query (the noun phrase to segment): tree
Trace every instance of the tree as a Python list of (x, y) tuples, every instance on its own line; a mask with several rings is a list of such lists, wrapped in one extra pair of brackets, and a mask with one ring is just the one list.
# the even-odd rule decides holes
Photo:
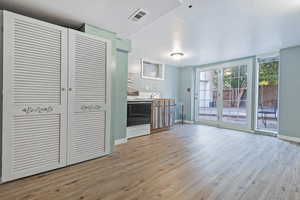
[(223, 80), (224, 84), (224, 89), (229, 89), (229, 95), (233, 96), (232, 97), (231, 106), (234, 107), (240, 107), (241, 102), (242, 98), (246, 92), (247, 86), (247, 66), (245, 65), (241, 65), (243, 66), (238, 66), (230, 68), (225, 69), (224, 72)]
[(260, 64), (259, 75), (259, 86), (263, 86), (276, 85), (278, 84), (278, 76), (279, 62), (277, 61), (272, 62), (264, 63)]
[(267, 89), (266, 91), (267, 91), (273, 88), (273, 89), (277, 89), (278, 82), (278, 78), (279, 62), (277, 61), (272, 61), (274, 62), (262, 63), (260, 64), (259, 69), (259, 105), (265, 106), (269, 106), (273, 107), (278, 104), (277, 103), (277, 92), (274, 91), (273, 96), (268, 93), (264, 94), (264, 90)]
[[(224, 79), (223, 77), (224, 85), (224, 89), (230, 89), (230, 93), (232, 96), (231, 106), (234, 107), (240, 107), (241, 101), (247, 90), (247, 67), (242, 65), (243, 66), (232, 67), (234, 68), (228, 68), (224, 70)], [(278, 76), (279, 62), (277, 61), (272, 61), (274, 62), (262, 63), (260, 64), (259, 73), (259, 86), (264, 86), (277, 85), (278, 83)]]

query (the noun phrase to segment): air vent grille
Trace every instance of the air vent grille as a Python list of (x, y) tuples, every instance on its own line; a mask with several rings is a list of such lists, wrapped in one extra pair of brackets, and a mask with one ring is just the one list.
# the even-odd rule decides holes
[(144, 18), (148, 13), (144, 10), (142, 9), (137, 9), (134, 13), (130, 15), (129, 19), (135, 22), (137, 22)]

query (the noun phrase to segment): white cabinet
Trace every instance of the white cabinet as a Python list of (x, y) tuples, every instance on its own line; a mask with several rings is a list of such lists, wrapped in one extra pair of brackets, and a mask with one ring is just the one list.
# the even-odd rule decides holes
[(101, 156), (109, 152), (110, 112), (110, 54), (106, 53), (111, 51), (109, 42), (86, 34), (9, 12), (3, 11), (0, 18), (3, 29), (3, 44), (0, 45), (3, 50), (0, 61), (3, 60), (3, 65), (1, 73), (2, 79), (1, 86), (3, 91), (2, 100), (2, 124), (1, 143), (2, 159), (1, 166), (2, 182), (19, 178), (62, 167)]
[(3, 16), (3, 110), (2, 119), (3, 117), (2, 137), (2, 181), (7, 181), (21, 177), (26, 176), (61, 167), (66, 165), (67, 98), (66, 92), (61, 89), (66, 87), (67, 82), (67, 29), (19, 15), (4, 11)]
[(69, 135), (68, 146), (69, 146), (68, 157), (68, 163), (71, 164), (98, 157), (109, 151), (109, 146), (110, 111), (109, 103), (110, 101), (110, 77), (109, 79), (110, 69), (107, 65), (110, 61), (110, 54), (106, 52), (111, 52), (110, 42), (106, 40), (73, 30), (69, 30), (69, 91), (69, 127), (68, 131)]

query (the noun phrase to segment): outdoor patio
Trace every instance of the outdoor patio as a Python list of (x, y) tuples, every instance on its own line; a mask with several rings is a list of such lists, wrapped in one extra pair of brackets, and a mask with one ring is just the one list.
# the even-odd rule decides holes
[[(278, 113), (274, 114), (275, 113), (269, 113), (265, 110), (258, 109), (258, 113), (257, 128), (258, 130), (269, 131), (275, 131), (276, 133), (278, 126), (278, 118), (277, 120)], [(234, 123), (243, 124), (247, 123), (246, 118), (246, 109), (244, 108), (223, 108), (223, 122)], [(198, 117), (200, 120), (215, 121), (217, 120), (217, 108), (199, 108), (199, 115)], [(273, 110), (272, 108), (269, 110)]]

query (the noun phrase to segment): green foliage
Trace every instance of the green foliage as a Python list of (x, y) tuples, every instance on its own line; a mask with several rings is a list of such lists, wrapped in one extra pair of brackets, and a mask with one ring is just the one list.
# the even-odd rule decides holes
[(278, 83), (278, 76), (279, 62), (275, 61), (277, 62), (272, 62), (260, 64), (259, 79), (259, 84), (260, 86), (277, 85)]
[(228, 68), (224, 70), (224, 75), (223, 79), (224, 85), (224, 89), (229, 88), (227, 89), (239, 88), (243, 88), (247, 82), (247, 66), (237, 66), (239, 67)]
[[(239, 88), (243, 87), (244, 83), (245, 85), (247, 80), (247, 75), (246, 66), (239, 66), (241, 67), (237, 67), (229, 68), (224, 70), (224, 87), (227, 88)], [(259, 79), (259, 85), (261, 86), (276, 85), (278, 84), (278, 76), (279, 62), (275, 61), (276, 62), (272, 62), (260, 64)]]

